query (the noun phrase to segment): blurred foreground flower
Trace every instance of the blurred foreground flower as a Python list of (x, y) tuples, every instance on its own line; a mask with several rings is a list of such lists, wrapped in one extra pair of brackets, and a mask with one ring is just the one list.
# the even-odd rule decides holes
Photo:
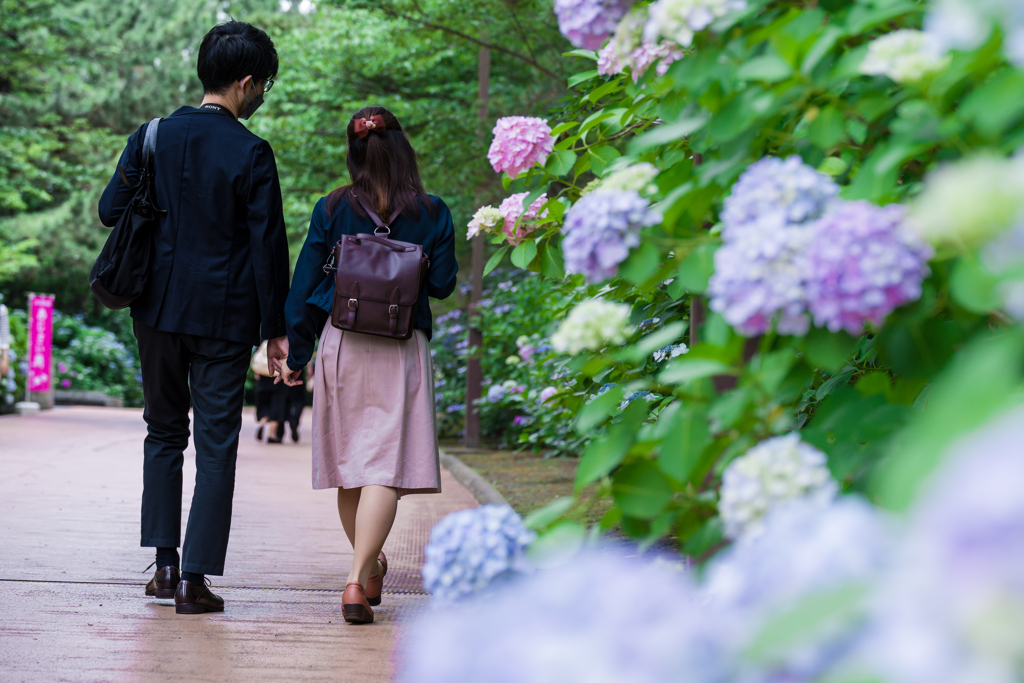
[(576, 47), (597, 50), (614, 30), (631, 5), (632, 0), (555, 0), (554, 11), (557, 17), (560, 32)]
[(530, 568), (525, 556), (526, 547), (535, 539), (535, 534), (524, 526), (522, 519), (510, 506), (483, 505), (478, 507), (450, 513), (432, 528), (429, 541), (424, 550), (425, 562), (422, 571), (424, 589), (440, 602), (453, 602), (492, 588), (496, 582), (509, 579), (516, 573)]
[(826, 213), (814, 226), (815, 235), (806, 249), (806, 297), (817, 326), (826, 326), (833, 332), (843, 330), (859, 336), (868, 320), (879, 326), (896, 307), (921, 297), (921, 282), (930, 273), (927, 262), (933, 255), (932, 249), (903, 227), (904, 209), (898, 205), (879, 207), (866, 201), (844, 202)]
[(935, 38), (941, 50), (957, 49), (970, 51), (980, 47), (990, 35), (995, 25), (1003, 28), (1003, 50), (1009, 60), (1019, 67), (1024, 67), (1024, 5), (1018, 0), (933, 0), (924, 23), (925, 31)]
[(912, 514), (909, 535), (898, 553), (895, 571), (888, 577), (874, 600), (878, 629), (868, 649), (868, 657), (890, 683), (1017, 683), (1024, 678), (1024, 456), (1024, 408), (1017, 407), (984, 429), (953, 446), (942, 469), (926, 488)]
[(1007, 312), (1019, 322), (1024, 323), (1024, 219), (1005, 231), (983, 247), (980, 254), (982, 262), (988, 270), (1000, 280), (997, 286), (997, 291)]
[(798, 434), (794, 433), (763, 441), (729, 464), (723, 472), (719, 506), (719, 511), (728, 537), (734, 539), (746, 534), (760, 533), (762, 516), (780, 503), (797, 498), (807, 498), (825, 506), (837, 495), (838, 487), (827, 468), (825, 454), (812, 446), (801, 441)]
[(1024, 159), (1018, 158), (1008, 159), (989, 154), (982, 154), (953, 163), (944, 164), (926, 176), (923, 191), (911, 204), (909, 225), (924, 239), (936, 247), (969, 250), (990, 239), (1024, 217)]
[(724, 671), (728, 663), (718, 649), (714, 623), (700, 612), (694, 588), (686, 576), (669, 568), (607, 555), (582, 555), (562, 566), (542, 571), (509, 587), (491, 600), (467, 606), (425, 612), (411, 625), (402, 640), (404, 652), (399, 655), (398, 680), (404, 683), (621, 683), (662, 683), (675, 680), (725, 683)]
[(511, 116), (498, 119), (493, 130), (494, 137), (487, 155), (492, 166), (496, 172), (506, 172), (513, 178), (518, 176), (524, 171), (538, 164), (543, 165), (553, 149), (554, 139), (551, 134), (551, 128), (545, 120), (535, 117)]
[(656, 363), (660, 363), (666, 360), (674, 358), (689, 352), (689, 349), (686, 344), (682, 343), (672, 344), (654, 352), (653, 358)]
[(610, 302), (598, 298), (594, 298), (582, 302), (574, 307), (551, 338), (551, 344), (557, 352), (575, 355), (585, 350), (597, 351), (609, 345), (619, 345), (624, 343), (630, 311), (630, 305)]
[(745, 9), (748, 4), (743, 0), (656, 0), (649, 8), (649, 19), (644, 30), (644, 38), (653, 43), (660, 37), (665, 37), (684, 47), (688, 47), (693, 43), (694, 34), (706, 28), (715, 20), (733, 11)]
[(859, 67), (861, 73), (869, 75), (884, 75), (898, 83), (911, 83), (919, 81), (943, 69), (948, 65), (950, 58), (944, 55), (935, 36), (917, 30), (903, 29), (884, 34), (870, 43), (867, 55)]
[(617, 274), (619, 265), (627, 258), (631, 249), (640, 244), (639, 232), (644, 227), (657, 224), (662, 220), (661, 214), (649, 208), (649, 202), (636, 191), (611, 190), (599, 188), (578, 201), (567, 211), (563, 229), (564, 237), (561, 245), (565, 261), (565, 271), (571, 273), (582, 273), (589, 282), (598, 282), (612, 278)]
[(652, 194), (657, 191), (657, 186), (652, 182), (660, 172), (658, 168), (647, 162), (640, 162), (613, 172), (601, 180), (601, 190), (633, 191), (643, 194)]

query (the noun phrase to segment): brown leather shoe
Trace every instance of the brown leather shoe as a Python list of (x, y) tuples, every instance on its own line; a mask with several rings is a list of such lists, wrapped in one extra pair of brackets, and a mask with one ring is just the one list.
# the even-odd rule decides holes
[(346, 585), (343, 595), (343, 615), (346, 622), (357, 624), (372, 623), (374, 618), (374, 614), (367, 600), (363, 587), (357, 582), (351, 582)]
[(145, 588), (145, 595), (162, 599), (173, 599), (180, 580), (179, 569), (173, 566), (167, 566), (162, 568), (157, 569), (153, 577), (147, 584)]
[(383, 581), (388, 569), (387, 560), (382, 550), (379, 554), (378, 559), (382, 566), (382, 571), (378, 574), (368, 577), (365, 592), (367, 602), (372, 606), (378, 606), (381, 602), (381, 597)]
[(208, 585), (192, 582), (185, 580), (180, 580), (174, 597), (177, 614), (202, 614), (208, 612), (220, 612), (224, 610), (224, 603), (223, 599), (210, 591)]

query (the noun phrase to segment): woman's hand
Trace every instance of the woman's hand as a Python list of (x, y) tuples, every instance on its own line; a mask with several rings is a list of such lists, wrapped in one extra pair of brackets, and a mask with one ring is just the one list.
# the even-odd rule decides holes
[(300, 378), (301, 370), (297, 370), (293, 371), (288, 369), (287, 365), (282, 364), (282, 371), (280, 376), (276, 377), (274, 382), (275, 384), (283, 382), (288, 386), (298, 386), (304, 384)]

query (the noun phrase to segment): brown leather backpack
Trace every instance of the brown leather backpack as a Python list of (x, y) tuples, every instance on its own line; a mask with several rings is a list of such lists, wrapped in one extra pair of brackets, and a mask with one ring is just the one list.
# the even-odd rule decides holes
[(372, 234), (344, 235), (335, 245), (331, 259), (323, 268), (326, 273), (334, 272), (335, 286), (331, 318), (334, 327), (344, 330), (404, 340), (412, 336), (415, 310), (421, 287), (429, 266), (429, 260), (423, 253), (421, 245), (389, 239), (390, 225), (398, 216), (398, 210), (391, 216), (387, 224), (383, 223), (377, 214), (360, 199), (360, 203), (377, 226)]

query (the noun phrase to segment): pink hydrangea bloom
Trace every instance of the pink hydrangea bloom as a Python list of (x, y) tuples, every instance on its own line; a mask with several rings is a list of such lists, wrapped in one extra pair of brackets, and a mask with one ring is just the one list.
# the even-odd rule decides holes
[(502, 201), (498, 209), (504, 217), (503, 233), (510, 244), (517, 245), (527, 236), (535, 230), (535, 226), (521, 221), (517, 228), (516, 223), (522, 213), (523, 221), (533, 220), (547, 216), (546, 209), (542, 214), (538, 213), (547, 201), (546, 193), (541, 195), (523, 212), (522, 201), (529, 193), (524, 192), (514, 194)]
[(506, 172), (512, 177), (517, 177), (524, 171), (538, 164), (543, 165), (553, 149), (555, 141), (551, 134), (551, 129), (545, 120), (535, 117), (512, 116), (499, 118), (493, 130), (494, 137), (487, 155), (489, 161), (496, 172)]
[(540, 392), (539, 397), (540, 402), (544, 403), (557, 394), (558, 392), (557, 388), (550, 386), (545, 388)]
[(555, 0), (554, 10), (558, 20), (559, 30), (574, 46), (596, 51), (615, 30), (619, 21), (626, 13), (632, 4), (632, 0)]

